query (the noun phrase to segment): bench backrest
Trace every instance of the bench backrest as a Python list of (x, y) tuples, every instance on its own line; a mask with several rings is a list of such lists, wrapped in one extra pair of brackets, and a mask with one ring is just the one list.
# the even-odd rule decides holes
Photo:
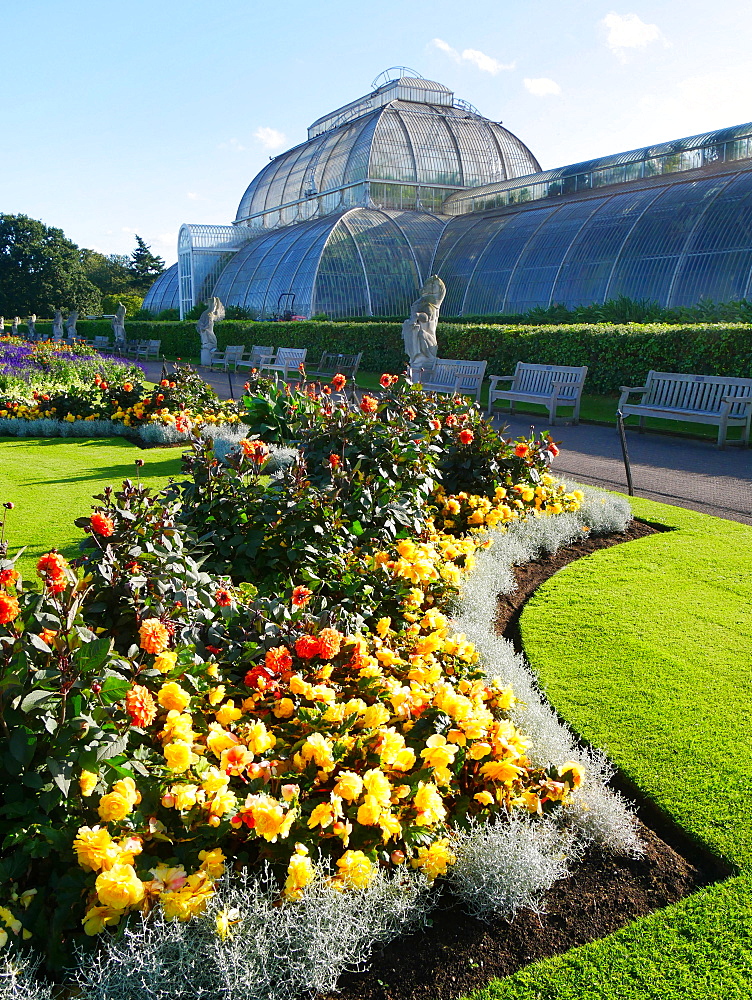
[(275, 365), (286, 365), (289, 367), (297, 366), (305, 362), (307, 353), (307, 349), (289, 348), (285, 348), (279, 347), (274, 362)]
[(429, 385), (446, 386), (453, 390), (458, 375), (462, 377), (459, 386), (460, 390), (476, 391), (484, 376), (488, 361), (470, 361), (458, 359), (436, 359), (433, 364), (424, 368), (411, 367), (411, 376), (413, 380)]
[(586, 366), (577, 367), (568, 366), (545, 365), (517, 362), (511, 390), (536, 395), (551, 396), (553, 382), (563, 384), (563, 388), (559, 392), (559, 399), (577, 399), (582, 390), (588, 370)]
[(245, 349), (245, 345), (232, 345), (226, 347), (224, 351), (224, 359), (227, 361), (232, 361), (239, 360), (242, 356)]
[[(647, 388), (644, 398), (644, 405), (651, 406), (691, 410), (710, 413), (721, 412), (724, 397), (752, 397), (752, 379), (738, 378), (732, 377), (659, 372), (651, 370), (645, 383)], [(731, 416), (741, 415), (745, 412), (743, 404), (733, 404), (730, 411)]]
[(362, 357), (362, 352), (355, 354), (344, 354), (333, 352), (323, 352), (319, 363), (315, 370), (320, 374), (335, 374), (340, 373), (350, 378), (354, 378), (358, 370)]

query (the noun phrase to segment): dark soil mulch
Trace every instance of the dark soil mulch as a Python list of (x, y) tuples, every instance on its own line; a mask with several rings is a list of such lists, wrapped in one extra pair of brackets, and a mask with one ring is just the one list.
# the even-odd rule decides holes
[[(416, 933), (399, 938), (375, 955), (368, 971), (341, 976), (339, 1000), (447, 1000), (483, 986), (492, 978), (507, 976), (531, 962), (554, 955), (603, 936), (728, 874), (719, 862), (687, 841), (676, 827), (647, 802), (639, 802), (639, 793), (631, 788), (638, 798), (638, 814), (651, 825), (639, 824), (639, 833), (646, 852), (636, 860), (594, 851), (574, 867), (570, 877), (554, 885), (545, 898), (545, 914), (522, 911), (511, 921), (499, 919), (488, 925), (472, 918), (450, 897), (432, 914), (432, 925)], [(589, 539), (561, 549), (556, 554), (516, 568), (518, 591), (499, 599), (498, 632), (515, 640), (518, 619), (525, 602), (536, 587), (564, 565), (595, 550), (645, 536), (661, 529), (634, 520), (625, 533)], [(629, 792), (626, 782), (617, 776), (613, 785)]]

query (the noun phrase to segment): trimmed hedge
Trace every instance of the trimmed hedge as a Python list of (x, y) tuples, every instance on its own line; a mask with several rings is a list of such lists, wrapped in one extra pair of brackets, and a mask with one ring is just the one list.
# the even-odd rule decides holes
[[(511, 374), (517, 361), (588, 366), (587, 390), (599, 393), (617, 392), (620, 385), (641, 385), (650, 369), (743, 377), (752, 377), (752, 324), (711, 323), (665, 324), (578, 324), (541, 326), (440, 323), (438, 333), (441, 357), (488, 361), (489, 373)], [(249, 347), (255, 344), (308, 348), (309, 364), (314, 367), (322, 351), (340, 350), (343, 354), (363, 351), (362, 370), (400, 372), (406, 363), (400, 323), (376, 320), (364, 324), (328, 321), (258, 322), (225, 320), (216, 327), (219, 347), (239, 343)], [(198, 358), (199, 341), (194, 322), (133, 321), (126, 326), (129, 339), (160, 339), (162, 354), (188, 360)], [(111, 334), (110, 321), (80, 321), (78, 331), (84, 337)], [(42, 332), (48, 324), (38, 323), (37, 328)]]

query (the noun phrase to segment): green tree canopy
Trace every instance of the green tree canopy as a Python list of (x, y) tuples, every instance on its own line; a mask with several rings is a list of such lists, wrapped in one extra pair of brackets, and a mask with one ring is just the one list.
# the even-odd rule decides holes
[(61, 229), (50, 227), (25, 215), (0, 214), (0, 314), (7, 316), (26, 316), (33, 312), (42, 317), (51, 317), (57, 307), (75, 309), (81, 312), (99, 312), (100, 292), (86, 275), (79, 248), (65, 236)]
[(131, 288), (134, 293), (145, 296), (157, 277), (165, 271), (165, 260), (151, 252), (150, 248), (140, 236), (135, 235), (137, 245), (130, 258)]
[(127, 255), (111, 254), (105, 255), (93, 250), (83, 249), (80, 252), (83, 266), (88, 279), (100, 290), (101, 295), (135, 294), (136, 290), (133, 286), (133, 275), (130, 268), (131, 258)]

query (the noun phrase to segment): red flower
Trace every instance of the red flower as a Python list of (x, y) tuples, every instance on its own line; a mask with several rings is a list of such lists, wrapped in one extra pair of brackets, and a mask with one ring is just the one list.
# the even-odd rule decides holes
[(340, 373), (334, 375), (332, 379), (331, 384), (335, 391), (340, 392), (344, 387), (347, 381), (346, 377)]
[(547, 449), (554, 458), (559, 454), (559, 450), (555, 443), (549, 442)]
[(15, 583), (19, 576), (19, 572), (12, 568), (7, 568), (0, 571), (0, 586), (7, 586)]
[(123, 384), (123, 391), (130, 393), (133, 389), (133, 385), (131, 383), (127, 382)]
[(330, 395), (332, 391), (331, 387), (327, 385), (321, 386), (321, 390), (324, 395)]
[(380, 377), (380, 385), (385, 389), (389, 388), (398, 381), (398, 376), (385, 373)]
[(407, 407), (403, 412), (406, 419), (410, 421), (415, 420), (416, 415), (416, 411), (411, 407)]
[(334, 469), (340, 466), (341, 462), (341, 459), (339, 455), (333, 453), (329, 457), (328, 461), (331, 468)]
[(445, 420), (445, 426), (450, 427), (450, 428), (456, 426), (458, 422), (458, 419), (456, 415), (450, 413)]
[(461, 443), (465, 445), (469, 445), (474, 439), (474, 435), (472, 431), (468, 429), (463, 429), (458, 436)]
[(104, 537), (110, 537), (114, 532), (114, 524), (113, 520), (100, 512), (97, 512), (91, 515), (90, 521), (91, 527), (94, 532)]
[(167, 379), (162, 379), (160, 382), (160, 386), (164, 387), (168, 387), (170, 384)]
[(257, 665), (245, 674), (244, 681), (247, 686), (254, 689), (272, 694), (279, 690), (279, 685), (273, 673), (264, 665)]
[(310, 599), (312, 595), (312, 591), (304, 586), (298, 586), (293, 589), (291, 600), (294, 607), (304, 607)]
[(251, 440), (243, 438), (239, 443), (245, 457), (250, 458), (252, 462), (260, 465), (264, 462), (268, 454), (269, 449), (264, 442), (257, 440)]
[(363, 413), (370, 414), (375, 413), (378, 407), (378, 400), (367, 394), (363, 396), (360, 404), (360, 408)]
[(67, 562), (61, 554), (53, 550), (41, 557), (37, 564), (37, 570), (38, 574), (43, 580), (48, 589), (53, 593), (58, 593), (65, 589), (66, 583), (66, 576), (65, 571), (67, 567)]
[(528, 445), (520, 441), (515, 447), (514, 451), (516, 456), (523, 458), (528, 455), (529, 449)]
[(280, 674), (292, 667), (292, 658), (288, 649), (284, 646), (270, 648), (265, 655), (265, 668), (272, 674)]
[(320, 654), (320, 647), (318, 638), (310, 635), (302, 635), (296, 640), (295, 649), (297, 655), (303, 659), (311, 659)]
[(217, 604), (224, 607), (232, 604), (232, 594), (225, 588), (219, 588), (215, 594), (215, 600)]
[(219, 655), (222, 651), (220, 647), (213, 646), (207, 644), (205, 648), (211, 654), (215, 655)]
[(439, 431), (441, 428), (441, 422), (437, 419), (432, 419), (428, 421), (429, 428), (434, 431)]
[(184, 416), (178, 415), (175, 420), (175, 426), (176, 430), (180, 433), (187, 433), (190, 431), (191, 425), (190, 421)]

